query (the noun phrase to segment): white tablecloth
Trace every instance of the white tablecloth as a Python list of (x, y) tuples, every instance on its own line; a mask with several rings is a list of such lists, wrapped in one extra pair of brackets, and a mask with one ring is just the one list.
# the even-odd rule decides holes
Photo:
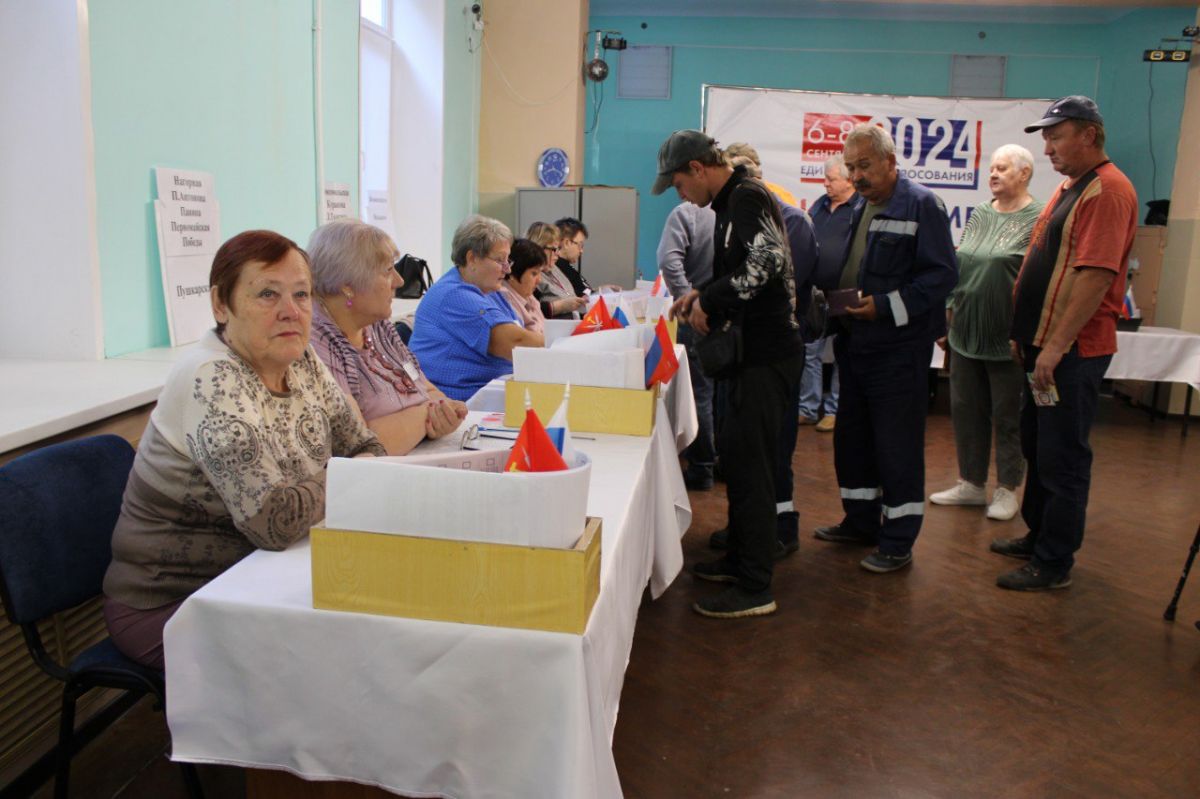
[(662, 593), (682, 567), (681, 537), (692, 517), (666, 409), (661, 400), (654, 434), (647, 438), (606, 435), (575, 443), (594, 463), (587, 512), (603, 519), (601, 591), (583, 636), (313, 610), (308, 540), (280, 553), (255, 552), (188, 599), (165, 629), (168, 705), (174, 760), (289, 770), (306, 778), (351, 780), (418, 796), (475, 797), (621, 797), (621, 790), (610, 745), (642, 591), (649, 580), (654, 597)]
[(1105, 375), (1109, 379), (1124, 379), (1186, 383), (1200, 390), (1200, 335), (1168, 328), (1154, 327), (1142, 327), (1136, 332), (1117, 331), (1118, 351), (1114, 356)]
[[(698, 432), (698, 420), (693, 393), (691, 389), (690, 366), (686, 350), (683, 345), (675, 344), (675, 350), (680, 367), (663, 392), (668, 419), (675, 438), (677, 452), (682, 452), (694, 439)], [(469, 410), (488, 412), (503, 412), (505, 408), (505, 377), (489, 382), (467, 401)]]
[[(1118, 352), (1114, 355), (1105, 375), (1106, 379), (1120, 379), (1187, 383), (1200, 391), (1200, 334), (1190, 333), (1169, 328), (1143, 327), (1136, 331), (1117, 331)], [(941, 348), (934, 346), (931, 368), (938, 369), (943, 368), (944, 354)]]

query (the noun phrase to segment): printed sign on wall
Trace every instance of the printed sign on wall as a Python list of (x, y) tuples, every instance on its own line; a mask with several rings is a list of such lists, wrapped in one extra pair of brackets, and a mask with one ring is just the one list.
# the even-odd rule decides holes
[(158, 198), (154, 201), (162, 279), (171, 346), (178, 346), (196, 341), (214, 325), (209, 295), (209, 277), (213, 257), (220, 245), (220, 208), (215, 196), (214, 177), (209, 173), (158, 167), (155, 171)]
[(787, 90), (706, 86), (705, 131), (724, 146), (743, 140), (756, 148), (761, 158), (764, 177), (790, 190), (806, 210), (823, 194), (824, 162), (831, 156), (841, 154), (846, 136), (858, 123), (878, 124), (891, 134), (896, 144), (897, 165), (902, 174), (932, 189), (945, 202), (955, 242), (975, 206), (992, 199), (987, 176), (992, 151), (1009, 142), (1025, 146), (1034, 155), (1034, 173), (1029, 192), (1044, 203), (1062, 179), (1043, 154), (1041, 134), (1024, 134), (1024, 126), (1040, 119), (1050, 101), (1041, 99), (971, 99), (827, 93)]

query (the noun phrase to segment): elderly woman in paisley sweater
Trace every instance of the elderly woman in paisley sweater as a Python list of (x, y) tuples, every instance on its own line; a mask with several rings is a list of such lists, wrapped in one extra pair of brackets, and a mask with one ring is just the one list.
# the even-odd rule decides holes
[(113, 537), (113, 559), (104, 580), (106, 624), (117, 648), (134, 660), (159, 669), (163, 667), (162, 631), (166, 622), (187, 597), (255, 549), (281, 550), (303, 537), (325, 515), (325, 469), (330, 456), (382, 455), (386, 452), (308, 344), (312, 310), (312, 283), (307, 255), (292, 241), (271, 231), (248, 231), (233, 237), (217, 251), (210, 274), (211, 302), (217, 327), (181, 356), (170, 374), (138, 448)]

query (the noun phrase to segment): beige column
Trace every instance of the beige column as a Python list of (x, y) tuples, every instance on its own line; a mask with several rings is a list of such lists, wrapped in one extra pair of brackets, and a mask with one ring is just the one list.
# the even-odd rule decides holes
[(516, 222), (515, 188), (537, 185), (536, 160), (547, 147), (559, 147), (567, 153), (572, 167), (568, 183), (580, 183), (583, 169), (585, 84), (582, 75), (583, 41), (588, 22), (588, 0), (488, 0), (483, 5), (485, 32), (481, 68), (479, 156), (479, 210), (512, 226)]
[[(1184, 106), (1172, 189), (1166, 248), (1159, 287), (1156, 324), (1200, 334), (1200, 46), (1194, 46), (1192, 60), (1189, 65)], [(1170, 413), (1182, 413), (1184, 388), (1176, 385), (1171, 391)], [(1200, 415), (1200, 398), (1193, 398), (1192, 415)], [(1196, 24), (1200, 24), (1199, 10)]]

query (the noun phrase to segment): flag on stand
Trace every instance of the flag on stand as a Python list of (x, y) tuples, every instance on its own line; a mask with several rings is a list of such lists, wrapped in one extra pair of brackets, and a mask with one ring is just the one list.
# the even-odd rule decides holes
[(613, 314), (613, 320), (620, 328), (629, 327), (630, 321), (621, 306), (618, 305)]
[(505, 471), (538, 472), (564, 470), (568, 467), (533, 409), (527, 407), (525, 420), (521, 427), (505, 467)]
[(574, 335), (589, 333), (612, 329), (618, 329), (622, 326), (613, 320), (602, 295), (588, 311), (572, 333)]
[(546, 432), (565, 462), (569, 466), (575, 463), (575, 455), (567, 420), (568, 412), (568, 404), (570, 392), (570, 384), (566, 383), (563, 398), (558, 408), (551, 418), (546, 427)]
[(669, 289), (663, 280), (661, 270), (656, 276), (650, 291), (650, 296), (655, 297), (669, 297), (670, 295)]
[(645, 373), (646, 387), (649, 388), (656, 383), (661, 383), (665, 386), (678, 369), (679, 365), (665, 320), (660, 317), (655, 327), (655, 334), (645, 360)]

